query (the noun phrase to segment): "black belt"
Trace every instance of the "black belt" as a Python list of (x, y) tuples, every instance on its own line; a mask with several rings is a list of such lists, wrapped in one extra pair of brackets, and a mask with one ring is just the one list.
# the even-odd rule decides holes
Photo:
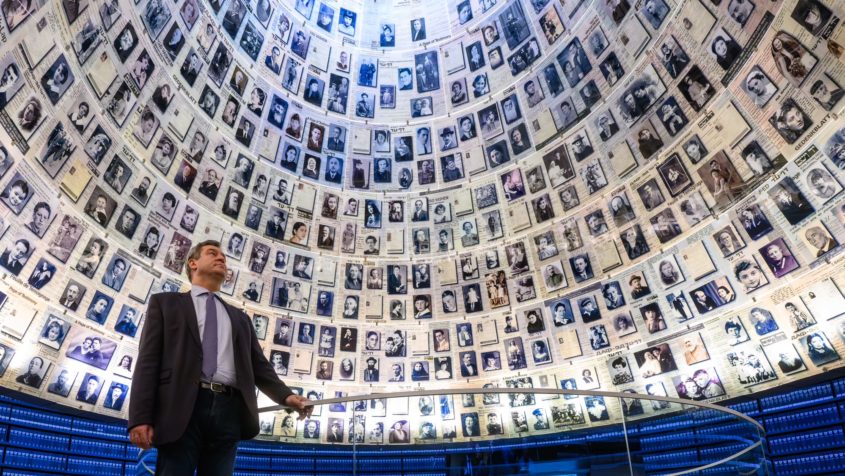
[(215, 393), (225, 394), (228, 395), (232, 394), (235, 388), (218, 382), (199, 381), (199, 386), (203, 389), (207, 389)]

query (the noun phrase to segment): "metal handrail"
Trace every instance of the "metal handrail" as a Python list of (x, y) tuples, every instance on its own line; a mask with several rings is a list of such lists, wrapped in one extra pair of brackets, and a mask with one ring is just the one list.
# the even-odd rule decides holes
[[(595, 396), (660, 401), (705, 408), (730, 414), (756, 426), (761, 432), (765, 433), (765, 429), (760, 423), (744, 414), (729, 408), (706, 402), (687, 400), (673, 397), (631, 393), (603, 391), (532, 388), (482, 388), (480, 389), (452, 389), (420, 390), (341, 397), (306, 402), (306, 406), (319, 406), (337, 403), (345, 403), (366, 400), (386, 398), (398, 398), (428, 396), (474, 394), (512, 394), (516, 393), (529, 394), (560, 395)], [(283, 404), (258, 408), (258, 413), (291, 409), (292, 408)]]

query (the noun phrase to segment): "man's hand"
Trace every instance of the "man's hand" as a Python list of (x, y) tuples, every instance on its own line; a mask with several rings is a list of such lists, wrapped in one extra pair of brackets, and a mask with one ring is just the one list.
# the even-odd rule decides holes
[(294, 394), (289, 396), (285, 399), (284, 404), (296, 410), (299, 415), (298, 419), (302, 420), (307, 417), (311, 416), (313, 409), (313, 405), (305, 405), (310, 401), (305, 397), (298, 395)]
[(136, 426), (131, 429), (129, 434), (130, 442), (136, 446), (144, 450), (148, 450), (152, 447), (152, 443), (154, 431), (152, 426), (144, 424)]

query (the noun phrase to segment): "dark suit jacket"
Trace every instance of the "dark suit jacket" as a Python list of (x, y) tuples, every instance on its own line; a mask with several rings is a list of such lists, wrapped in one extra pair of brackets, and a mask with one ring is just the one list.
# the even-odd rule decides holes
[[(202, 349), (196, 314), (190, 292), (182, 293), (169, 292), (156, 294), (151, 297), (142, 333), (131, 393), (128, 424), (129, 429), (146, 423), (155, 427), (153, 445), (158, 446), (177, 440), (184, 433), (191, 416), (199, 388), (202, 364)], [(248, 411), (241, 413), (241, 439), (250, 439), (259, 433), (255, 386), (277, 403), (282, 403), (293, 393), (276, 375), (260, 347), (251, 322), (244, 312), (225, 303), (231, 322), (237, 383), (234, 387), (239, 390)]]
[(23, 264), (20, 259), (11, 264), (8, 264), (10, 257), (10, 252), (7, 250), (0, 255), (0, 265), (1, 265), (16, 276), (20, 273), (23, 267)]

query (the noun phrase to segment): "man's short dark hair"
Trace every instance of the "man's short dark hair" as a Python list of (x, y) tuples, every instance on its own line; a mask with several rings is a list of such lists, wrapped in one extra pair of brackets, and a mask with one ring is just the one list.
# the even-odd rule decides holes
[(191, 249), (185, 262), (185, 269), (190, 281), (192, 278), (192, 271), (189, 265), (191, 260), (196, 260), (200, 258), (203, 247), (208, 246), (212, 246), (220, 248), (220, 242), (216, 240), (206, 240), (197, 244)]
[(753, 267), (754, 267), (754, 264), (749, 261), (741, 261), (735, 266), (734, 271), (737, 278), (738, 280), (739, 278), (739, 274), (744, 271)]
[(28, 253), (30, 250), (30, 246), (31, 246), (28, 240), (24, 239), (18, 239), (15, 243), (15, 244), (20, 243), (22, 243), (26, 249), (26, 253)]

